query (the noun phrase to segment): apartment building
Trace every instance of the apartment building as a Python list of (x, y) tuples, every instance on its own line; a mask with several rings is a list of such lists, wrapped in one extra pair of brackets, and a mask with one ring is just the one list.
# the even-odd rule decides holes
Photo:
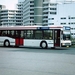
[(71, 27), (71, 35), (74, 39), (75, 37), (75, 13), (74, 15), (75, 11), (75, 7), (74, 9), (75, 5), (75, 2), (67, 2), (63, 3), (57, 3), (55, 8), (50, 8), (50, 11), (53, 11), (51, 12), (55, 11), (54, 14), (50, 14), (49, 12), (48, 17), (48, 25), (56, 25), (69, 26)]
[(17, 8), (13, 10), (9, 10), (4, 7), (6, 6), (0, 5), (0, 26), (4, 25), (5, 26), (10, 26), (23, 25), (23, 8), (22, 10), (23, 7), (21, 2), (17, 4)]
[[(6, 9), (6, 6), (4, 5), (0, 5), (0, 14), (2, 9)], [(0, 26), (1, 24), (1, 13), (0, 15)]]
[(2, 12), (0, 13), (1, 15), (1, 25), (11, 26), (14, 25), (12, 26), (19, 25), (23, 25), (22, 22), (21, 17), (22, 19), (21, 15), (21, 11), (17, 10), (9, 10), (5, 9), (0, 11)]
[(42, 25), (42, 13), (43, 11), (42, 6), (43, 0), (25, 0), (23, 4), (23, 24), (26, 25)]
[(74, 38), (75, 36), (75, 13), (74, 15), (75, 11), (75, 7), (74, 9), (75, 5), (75, 2), (71, 0), (67, 1), (67, 0), (62, 1), (64, 0), (55, 0), (55, 2), (52, 2), (52, 0), (36, 0), (38, 1), (34, 0), (25, 0), (23, 4), (23, 24), (26, 25), (41, 25), (45, 26), (50, 25), (60, 25), (67, 26), (67, 25), (71, 27), (71, 34)]

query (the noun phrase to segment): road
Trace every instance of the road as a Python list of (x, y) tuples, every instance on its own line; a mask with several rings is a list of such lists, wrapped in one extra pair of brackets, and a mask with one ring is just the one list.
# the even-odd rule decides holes
[(75, 75), (75, 50), (74, 48), (58, 49), (43, 49), (27, 48), (8, 48), (0, 47), (0, 75)]

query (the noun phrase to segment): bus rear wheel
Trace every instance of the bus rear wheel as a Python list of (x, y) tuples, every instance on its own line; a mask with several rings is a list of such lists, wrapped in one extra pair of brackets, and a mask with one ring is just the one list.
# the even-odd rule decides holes
[(40, 44), (40, 46), (41, 48), (46, 49), (47, 48), (47, 44), (46, 41), (42, 41)]
[(11, 46), (10, 45), (10, 42), (7, 40), (4, 41), (4, 46), (7, 47)]

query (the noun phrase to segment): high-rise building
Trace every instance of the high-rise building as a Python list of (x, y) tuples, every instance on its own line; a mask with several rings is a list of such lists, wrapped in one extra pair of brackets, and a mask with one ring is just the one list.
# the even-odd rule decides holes
[(41, 26), (50, 25), (60, 25), (67, 26), (67, 25), (71, 27), (71, 34), (74, 38), (75, 36), (75, 13), (74, 15), (75, 11), (75, 7), (74, 9), (75, 5), (75, 2), (71, 0), (67, 1), (69, 0), (63, 0), (65, 1), (61, 0), (55, 0), (55, 2), (54, 2), (51, 0), (25, 0), (23, 4), (23, 24), (26, 25), (43, 25)]
[(2, 21), (1, 20), (1, 10), (6, 8), (6, 6), (4, 5), (0, 5), (0, 26)]
[(38, 25), (42, 25), (42, 20), (43, 16), (42, 18), (43, 9), (42, 6), (43, 8), (42, 4), (43, 6), (43, 0), (25, 0), (23, 4), (23, 24), (26, 25), (32, 25), (30, 24)]
[(14, 25), (12, 26), (19, 25), (23, 25), (23, 14), (22, 10), (24, 9), (22, 9), (23, 5), (22, 7), (20, 2), (17, 6), (18, 6), (18, 8), (13, 10), (9, 10), (4, 7), (6, 6), (0, 5), (0, 26), (4, 25), (5, 26), (9, 26)]
[(22, 21), (21, 17), (22, 19), (21, 15), (21, 11), (17, 10), (9, 10), (5, 9), (7, 10), (3, 9), (5, 10), (1, 10), (0, 16), (1, 14), (0, 18), (1, 16), (1, 25), (8, 26), (23, 25), (22, 22)]
[[(50, 13), (49, 12), (48, 19), (48, 25), (56, 25), (69, 26), (71, 27), (71, 33), (72, 37), (74, 37), (75, 39), (75, 13), (74, 15), (75, 11), (75, 7), (74, 9), (75, 5), (75, 2), (71, 2), (67, 3), (63, 3), (59, 4), (61, 3), (56, 4), (56, 7), (54, 8), (50, 8)], [(51, 10), (52, 12), (53, 14), (50, 14), (51, 13)], [(53, 11), (57, 11), (55, 12), (53, 12)], [(54, 14), (54, 13), (55, 13), (56, 14)]]

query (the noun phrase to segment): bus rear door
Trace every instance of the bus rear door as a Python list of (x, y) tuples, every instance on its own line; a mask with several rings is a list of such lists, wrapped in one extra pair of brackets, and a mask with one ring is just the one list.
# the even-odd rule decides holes
[(60, 41), (60, 29), (56, 29), (58, 30), (54, 30), (54, 47), (60, 47), (61, 46)]
[(23, 46), (24, 40), (22, 36), (22, 35), (21, 31), (15, 31), (16, 36), (15, 34), (16, 38), (15, 39), (15, 45), (18, 46)]

